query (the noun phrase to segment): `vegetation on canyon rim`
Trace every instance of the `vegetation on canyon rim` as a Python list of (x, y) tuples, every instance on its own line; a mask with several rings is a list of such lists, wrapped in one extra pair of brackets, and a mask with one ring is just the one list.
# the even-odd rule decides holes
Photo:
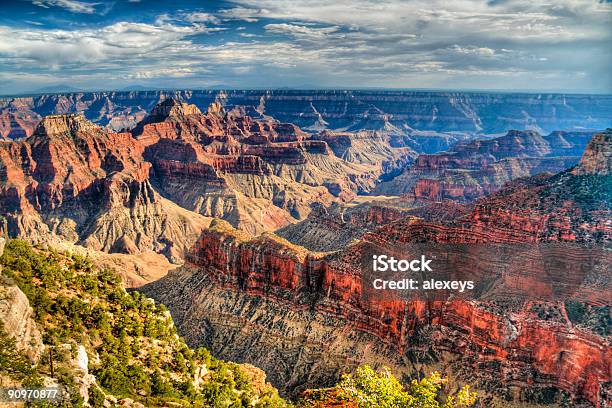
[[(192, 407), (285, 407), (291, 405), (280, 397), (274, 388), (266, 384), (258, 384), (243, 366), (213, 358), (205, 348), (190, 349), (178, 335), (167, 309), (137, 292), (127, 293), (123, 288), (114, 270), (97, 268), (90, 259), (77, 255), (36, 248), (23, 241), (11, 240), (0, 260), (2, 267), (2, 285), (16, 284), (26, 295), (33, 309), (36, 322), (42, 330), (47, 354), (34, 366), (0, 325), (0, 375), (24, 386), (42, 386), (46, 377), (50, 376), (49, 350), (53, 350), (55, 377), (68, 392), (70, 398), (62, 402), (62, 406), (82, 406), (84, 401), (79, 392), (81, 375), (74, 363), (78, 346), (83, 344), (89, 356), (89, 370), (97, 380), (88, 385), (89, 404), (101, 408), (109, 398), (132, 398), (148, 406), (162, 406), (171, 403)], [(436, 373), (405, 386), (385, 369), (378, 371), (363, 365), (352, 375), (346, 374), (339, 383), (331, 389), (337, 402), (360, 407), (431, 407), (449, 408), (470, 407), (475, 401), (476, 395), (467, 385), (454, 395), (447, 396), (444, 403), (438, 402), (445, 379)], [(297, 406), (310, 406), (314, 401), (301, 400)]]
[[(211, 406), (228, 407), (252, 406), (263, 407), (285, 406), (284, 402), (272, 387), (255, 390), (251, 378), (241, 366), (216, 359), (204, 348), (190, 349), (178, 335), (169, 314), (163, 305), (158, 305), (138, 292), (126, 293), (114, 271), (96, 268), (90, 260), (81, 256), (36, 249), (22, 241), (14, 240), (9, 242), (1, 259), (4, 281), (13, 281), (27, 296), (34, 310), (36, 323), (42, 328), (44, 343), (54, 349), (55, 376), (70, 394), (71, 400), (65, 402), (65, 406), (80, 406), (84, 403), (77, 389), (76, 378), (79, 374), (71, 362), (78, 345), (84, 345), (90, 357), (89, 370), (95, 375), (98, 385), (94, 383), (89, 386), (89, 403), (95, 407), (102, 406), (106, 393), (118, 398), (129, 397), (140, 401), (147, 406), (161, 406), (169, 402), (178, 403), (182, 406), (205, 407)], [(0, 372), (23, 384), (40, 385), (42, 376), (49, 375), (48, 353), (37, 367), (29, 367), (20, 353), (9, 353), (14, 347), (3, 331), (2, 339), (3, 351), (0, 355)], [(202, 376), (197, 387), (193, 378)]]

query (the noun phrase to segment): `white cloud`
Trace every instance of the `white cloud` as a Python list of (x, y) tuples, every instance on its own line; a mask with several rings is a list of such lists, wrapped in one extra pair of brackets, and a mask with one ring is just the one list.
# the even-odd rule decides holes
[(334, 27), (314, 28), (302, 25), (289, 24), (285, 23), (279, 24), (268, 24), (263, 27), (269, 32), (292, 35), (297, 38), (320, 39), (324, 38), (327, 35), (337, 31), (339, 27)]
[(219, 14), (222, 18), (236, 20), (240, 20), (253, 23), (259, 21), (259, 19), (267, 16), (268, 12), (266, 9), (261, 9), (238, 7), (233, 8), (221, 10)]
[[(101, 27), (64, 30), (0, 27), (0, 64), (6, 71), (33, 70), (73, 76), (84, 75), (89, 69), (91, 77), (152, 79), (175, 78), (204, 78), (226, 83), (233, 80), (256, 81), (283, 79), (299, 85), (307, 82), (324, 86), (474, 87), (503, 86), (525, 88), (555, 83), (612, 90), (609, 68), (611, 34), (609, 27), (612, 4), (588, 0), (558, 0), (553, 3), (525, 0), (484, 1), (478, 0), (389, 0), (376, 2), (372, 0), (230, 0), (235, 6), (215, 13), (184, 10), (158, 16), (154, 24), (122, 22)], [(208, 43), (202, 35), (230, 28), (229, 20), (252, 22), (264, 20), (264, 33), (251, 34), (250, 25), (245, 23), (236, 28), (238, 40), (229, 41), (221, 36)], [(260, 86), (258, 82), (245, 82), (246, 86)], [(496, 82), (495, 78), (512, 79)]]
[(209, 13), (199, 12), (194, 12), (192, 13), (188, 13), (182, 14), (182, 17), (185, 21), (193, 23), (211, 23), (215, 24), (219, 23), (219, 19), (215, 16)]
[(70, 31), (66, 30), (17, 29), (4, 26), (0, 26), (0, 55), (32, 61), (37, 64), (56, 65), (69, 65), (75, 63), (92, 64), (124, 58), (132, 59), (152, 57), (151, 53), (163, 49), (176, 50), (190, 42), (184, 37), (208, 31), (205, 27), (198, 26), (154, 25), (138, 23), (120, 22), (98, 29), (87, 29)]
[(89, 3), (81, 1), (73, 0), (32, 0), (32, 3), (41, 7), (47, 8), (52, 7), (60, 7), (68, 10), (75, 13), (79, 13), (92, 14), (96, 13), (96, 6), (102, 5), (99, 3)]
[(306, 0), (298, 2), (291, 0), (233, 0), (237, 7), (223, 11), (224, 15), (242, 19), (258, 19), (263, 17), (293, 21), (297, 20), (344, 26), (352, 26), (370, 30), (386, 30), (390, 32), (421, 31), (424, 35), (451, 37), (456, 34), (476, 34), (481, 33), (498, 37), (519, 37), (556, 36), (557, 40), (565, 39), (608, 36), (612, 4), (590, 0), (558, 0), (553, 3), (527, 0), (512, 0), (496, 2), (486, 2), (478, 0), (461, 0), (450, 2), (442, 0), (391, 0), (376, 2), (369, 0)]
[(525, 82), (520, 86), (527, 88), (533, 85), (532, 78), (558, 79), (563, 87), (589, 64), (590, 84), (598, 82), (612, 92), (611, 76), (607, 67), (612, 56), (610, 23), (612, 14), (612, 2), (592, 0), (559, 0), (552, 2), (525, 0), (484, 1), (480, 0), (387, 0), (375, 2), (371, 0), (305, 0), (298, 2), (291, 0), (233, 0), (235, 7), (222, 11), (221, 16), (245, 20), (278, 20), (264, 25), (267, 33), (285, 35), (295, 49), (296, 55), (316, 52), (317, 57), (310, 66), (326, 68), (329, 76), (346, 75), (360, 83), (365, 80), (370, 83), (378, 78), (387, 83), (412, 82), (411, 73), (422, 71), (432, 77), (460, 79), (485, 75), (489, 77), (512, 77)]
[(152, 67), (152, 69), (139, 71), (126, 75), (126, 78), (133, 79), (148, 79), (164, 77), (175, 78), (180, 78), (189, 77), (202, 72), (189, 67), (165, 68), (156, 67)]
[(495, 50), (485, 47), (472, 47), (474, 46), (463, 47), (456, 44), (450, 48), (459, 54), (470, 55), (475, 55), (487, 57), (491, 57), (495, 56)]

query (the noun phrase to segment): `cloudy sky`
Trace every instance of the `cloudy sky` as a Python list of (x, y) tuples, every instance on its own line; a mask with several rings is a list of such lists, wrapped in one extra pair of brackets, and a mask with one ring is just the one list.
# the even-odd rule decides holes
[(137, 85), (158, 88), (201, 88), (214, 87), (237, 88), (400, 88), (475, 89), (612, 93), (612, 2), (592, 0), (231, 0), (224, 1), (140, 0), (2, 0), (0, 8), (0, 94), (15, 94), (63, 84), (80, 89), (120, 89)]

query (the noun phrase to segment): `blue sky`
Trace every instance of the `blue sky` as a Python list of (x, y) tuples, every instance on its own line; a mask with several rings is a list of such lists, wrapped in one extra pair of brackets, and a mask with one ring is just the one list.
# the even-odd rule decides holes
[(119, 89), (135, 85), (159, 88), (276, 88), (281, 87), (314, 88), (412, 88), (550, 91), (612, 93), (612, 3), (588, 0), (484, 0), (301, 0), (154, 1), (144, 0), (0, 0), (0, 94), (20, 93), (64, 83), (79, 89)]

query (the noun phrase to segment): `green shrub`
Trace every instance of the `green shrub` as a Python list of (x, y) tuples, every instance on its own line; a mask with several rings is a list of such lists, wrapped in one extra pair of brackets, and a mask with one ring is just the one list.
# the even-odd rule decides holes
[(364, 408), (395, 408), (399, 407), (412, 408), (450, 408), (469, 407), (474, 405), (476, 401), (476, 393), (470, 391), (469, 386), (465, 386), (456, 394), (448, 396), (445, 401), (441, 402), (442, 398), (440, 392), (446, 380), (435, 372), (419, 381), (415, 380), (406, 388), (387, 368), (377, 371), (366, 365), (358, 368), (355, 374), (345, 374), (337, 386), (338, 396), (342, 400), (351, 401)]

